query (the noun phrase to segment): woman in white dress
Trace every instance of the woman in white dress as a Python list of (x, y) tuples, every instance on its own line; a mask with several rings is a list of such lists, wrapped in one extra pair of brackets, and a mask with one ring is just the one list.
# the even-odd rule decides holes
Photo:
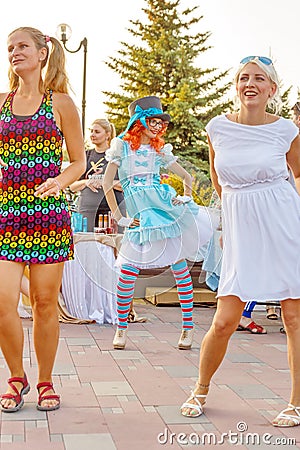
[[(189, 399), (182, 406), (181, 411), (184, 416), (196, 417), (202, 414), (211, 379), (223, 360), (230, 337), (237, 328), (246, 302), (252, 299), (263, 302), (280, 300), (283, 320), (287, 335), (288, 359), (290, 367), (292, 387), (289, 405), (272, 422), (273, 426), (287, 427), (300, 425), (300, 354), (299, 350), (300, 334), (300, 294), (300, 143), (298, 129), (292, 121), (279, 116), (280, 106), (279, 81), (272, 62), (269, 58), (257, 56), (242, 58), (235, 80), (239, 112), (219, 116), (212, 119), (207, 126), (210, 156), (212, 182), (222, 201), (223, 239), (223, 259), (218, 292), (218, 307), (211, 327), (204, 338), (201, 346), (198, 382)], [(288, 167), (293, 171), (297, 192), (288, 181)], [(266, 113), (266, 107), (275, 109), (275, 114)]]

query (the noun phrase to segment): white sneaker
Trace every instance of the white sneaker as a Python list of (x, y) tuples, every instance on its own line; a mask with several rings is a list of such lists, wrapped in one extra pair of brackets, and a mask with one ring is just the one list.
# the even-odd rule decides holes
[(192, 345), (193, 337), (194, 333), (194, 329), (193, 328), (191, 329), (184, 329), (182, 330), (180, 338), (178, 342), (178, 348), (181, 349), (190, 349)]
[(113, 347), (116, 349), (124, 349), (126, 344), (127, 334), (128, 329), (117, 329), (114, 338), (113, 343)]

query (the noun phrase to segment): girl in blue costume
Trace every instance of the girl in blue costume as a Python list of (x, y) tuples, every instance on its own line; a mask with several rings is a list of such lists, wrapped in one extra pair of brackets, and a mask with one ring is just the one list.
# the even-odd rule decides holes
[[(212, 234), (212, 228), (208, 212), (205, 207), (200, 207), (192, 201), (192, 177), (176, 162), (177, 158), (172, 153), (172, 146), (164, 143), (163, 137), (171, 117), (162, 111), (160, 99), (154, 95), (138, 99), (129, 105), (130, 120), (124, 133), (112, 141), (111, 148), (105, 153), (109, 162), (106, 171), (103, 185), (108, 204), (115, 218), (120, 226), (126, 227), (122, 244), (116, 263), (121, 269), (117, 290), (118, 326), (113, 343), (114, 348), (123, 349), (126, 343), (128, 313), (134, 290), (135, 282), (141, 268), (148, 268), (170, 266), (176, 282), (182, 313), (182, 331), (178, 344), (179, 349), (191, 349), (194, 328), (192, 319), (193, 305), (193, 285), (185, 258), (195, 261), (204, 258), (199, 249), (208, 242)], [(175, 190), (168, 185), (160, 183), (160, 167), (167, 168), (182, 178), (184, 187), (184, 196), (176, 196)], [(120, 213), (112, 187), (117, 170), (124, 194), (128, 217), (123, 217)]]

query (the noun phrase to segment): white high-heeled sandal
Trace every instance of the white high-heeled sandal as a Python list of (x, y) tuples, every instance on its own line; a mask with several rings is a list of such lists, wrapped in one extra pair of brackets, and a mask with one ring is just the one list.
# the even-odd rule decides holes
[[(183, 405), (181, 406), (181, 414), (186, 417), (198, 417), (203, 414), (203, 407), (205, 403), (205, 400), (202, 404), (198, 399), (198, 398), (202, 398), (206, 399), (207, 395), (208, 394), (197, 394), (196, 395), (194, 391), (191, 391), (191, 395)], [(196, 411), (196, 414), (188, 413), (184, 413), (182, 410), (184, 408), (189, 408)], [(195, 401), (195, 403), (189, 403), (190, 399)]]
[[(285, 409), (279, 413), (272, 423), (273, 426), (278, 427), (292, 427), (300, 425), (300, 406), (295, 406), (291, 404), (288, 404), (288, 408)], [(281, 420), (290, 421), (294, 423), (292, 425), (286, 424), (279, 424), (274, 421)], [(288, 411), (295, 411), (297, 415), (287, 414), (285, 413)]]

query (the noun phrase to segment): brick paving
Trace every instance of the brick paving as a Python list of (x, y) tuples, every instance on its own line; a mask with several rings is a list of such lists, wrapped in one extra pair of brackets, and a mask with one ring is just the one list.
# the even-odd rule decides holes
[[(49, 413), (37, 411), (35, 405), (37, 395), (35, 389), (37, 370), (32, 341), (32, 320), (23, 318), (25, 334), (25, 368), (32, 387), (30, 392), (25, 398), (25, 406), (18, 413), (1, 415), (0, 449), (23, 450), (142, 450), (193, 448), (198, 447), (227, 449), (267, 449), (274, 448), (293, 449), (300, 448), (300, 427), (285, 429), (273, 428), (269, 421), (287, 404), (290, 388), (286, 350), (286, 336), (280, 333), (281, 321), (268, 321), (264, 311), (255, 311), (252, 317), (267, 328), (269, 334), (257, 336), (244, 332), (235, 332), (231, 340), (225, 360), (213, 379), (204, 415), (193, 419), (181, 416), (179, 407), (186, 399), (197, 378), (197, 369), (201, 339), (211, 323), (215, 308), (196, 307), (194, 316), (196, 327), (194, 346), (189, 352), (176, 349), (180, 331), (180, 307), (158, 307), (140, 300), (135, 307), (139, 315), (148, 316), (148, 322), (130, 324), (126, 349), (122, 351), (111, 348), (116, 326), (91, 324), (85, 325), (61, 324), (59, 348), (54, 371), (54, 381), (56, 389), (62, 396), (62, 409)], [(6, 388), (5, 383), (8, 373), (4, 360), (0, 357), (0, 376), (2, 392)], [(238, 435), (232, 435), (232, 443), (225, 439), (223, 444), (220, 435), (231, 432)]]

